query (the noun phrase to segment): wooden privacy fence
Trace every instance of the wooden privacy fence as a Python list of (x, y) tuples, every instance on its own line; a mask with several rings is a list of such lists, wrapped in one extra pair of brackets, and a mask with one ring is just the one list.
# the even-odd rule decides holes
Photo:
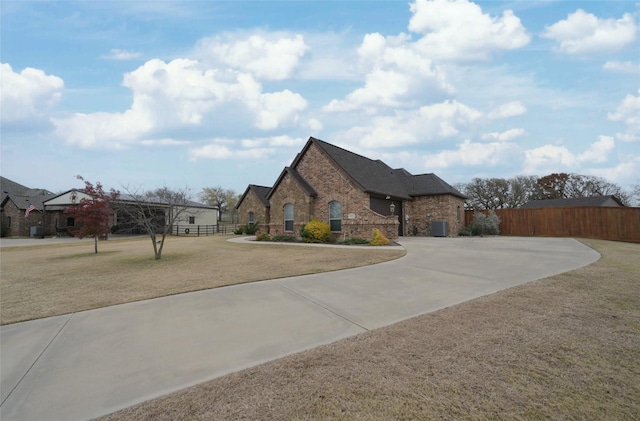
[[(500, 219), (500, 235), (531, 236), (575, 237), (593, 238), (617, 241), (640, 242), (640, 208), (636, 207), (559, 207), (557, 208), (522, 209), (498, 209), (494, 211)], [(465, 221), (467, 225), (472, 222), (474, 211), (465, 211)], [(490, 211), (481, 211), (485, 214)]]

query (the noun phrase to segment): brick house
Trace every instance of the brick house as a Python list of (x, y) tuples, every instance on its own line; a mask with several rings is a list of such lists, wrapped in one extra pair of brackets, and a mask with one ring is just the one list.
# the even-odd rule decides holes
[[(37, 227), (39, 235), (49, 231), (52, 219), (50, 215), (44, 213), (44, 201), (54, 196), (54, 193), (44, 189), (36, 188), (30, 188), (15, 182), (4, 177), (0, 177), (0, 188), (2, 191), (2, 200), (0, 206), (0, 234), (2, 237), (9, 236), (30, 236), (32, 229)], [(36, 208), (26, 216), (27, 209), (31, 204)]]
[(434, 174), (413, 175), (404, 169), (393, 169), (380, 160), (373, 160), (311, 137), (289, 166), (285, 167), (272, 187), (249, 185), (240, 199), (236, 207), (240, 224), (260, 224), (260, 229), (273, 235), (288, 234), (299, 236), (300, 228), (313, 218), (328, 222), (336, 238), (370, 238), (374, 229), (378, 229), (389, 238), (407, 235), (432, 235), (432, 227), (446, 226), (445, 234), (457, 234), (464, 224), (464, 204), (465, 196)]

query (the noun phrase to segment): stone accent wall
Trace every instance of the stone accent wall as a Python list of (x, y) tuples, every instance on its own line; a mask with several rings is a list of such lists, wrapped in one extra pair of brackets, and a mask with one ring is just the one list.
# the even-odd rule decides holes
[(447, 221), (449, 226), (449, 236), (455, 236), (464, 226), (464, 200), (452, 195), (438, 195), (436, 196), (424, 196), (415, 198), (415, 200), (405, 202), (405, 212), (410, 218), (406, 228), (407, 235), (431, 236), (431, 221)]
[(253, 189), (250, 189), (238, 209), (238, 225), (248, 225), (250, 212), (254, 212), (254, 222), (259, 224), (262, 230), (267, 231), (269, 224), (269, 210), (264, 206), (262, 201), (258, 197)]

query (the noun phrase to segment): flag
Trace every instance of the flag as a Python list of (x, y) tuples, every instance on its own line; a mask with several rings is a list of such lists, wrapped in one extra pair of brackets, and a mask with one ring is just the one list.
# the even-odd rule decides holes
[(32, 211), (37, 210), (37, 208), (32, 204), (30, 204), (26, 210), (25, 213), (25, 218), (27, 218)]

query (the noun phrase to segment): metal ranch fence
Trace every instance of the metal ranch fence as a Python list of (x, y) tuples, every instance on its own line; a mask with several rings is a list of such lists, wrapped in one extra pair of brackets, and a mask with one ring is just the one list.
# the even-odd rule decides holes
[(232, 235), (238, 229), (238, 225), (190, 225), (174, 225), (171, 232), (172, 235), (181, 236), (200, 236), (223, 235)]

